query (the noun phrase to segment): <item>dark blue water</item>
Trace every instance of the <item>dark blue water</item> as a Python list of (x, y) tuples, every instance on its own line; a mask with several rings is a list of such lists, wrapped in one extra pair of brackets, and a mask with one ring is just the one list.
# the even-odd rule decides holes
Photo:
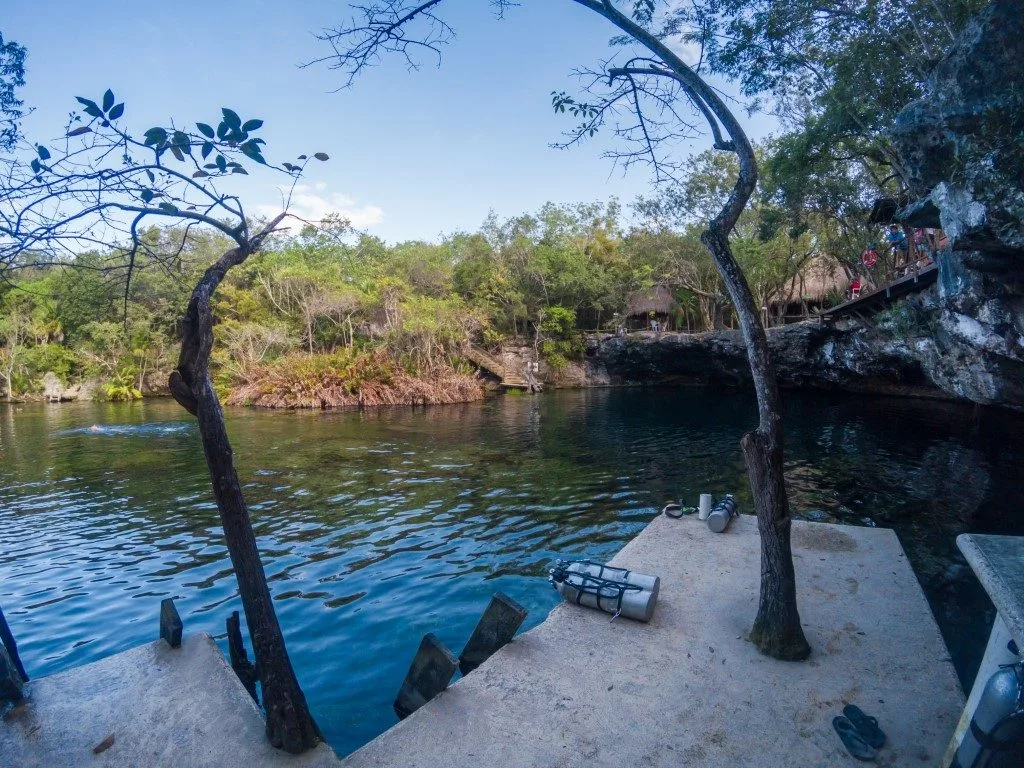
[[(388, 409), (365, 413), (229, 411), (229, 428), (278, 610), (297, 672), (326, 737), (339, 753), (348, 753), (394, 723), (391, 702), (421, 635), (433, 631), (458, 653), (493, 591), (502, 590), (530, 609), (527, 627), (539, 623), (556, 600), (544, 577), (552, 559), (568, 554), (609, 558), (672, 497), (694, 504), (700, 491), (736, 492), (742, 508), (750, 509), (738, 439), (755, 417), (748, 395), (664, 389), (564, 392), (426, 409)], [(159, 600), (174, 596), (188, 631), (205, 630), (223, 639), (225, 617), (240, 607), (194, 426), (171, 401), (145, 403), (0, 406), (0, 597), (30, 673), (37, 677), (97, 659), (156, 637)], [(929, 598), (963, 681), (972, 681), (994, 611), (955, 549), (954, 536), (965, 531), (1024, 534), (1024, 492), (1018, 468), (1024, 458), (1024, 431), (1018, 418), (933, 402), (793, 394), (787, 395), (787, 474), (795, 513), (816, 520), (895, 527)]]

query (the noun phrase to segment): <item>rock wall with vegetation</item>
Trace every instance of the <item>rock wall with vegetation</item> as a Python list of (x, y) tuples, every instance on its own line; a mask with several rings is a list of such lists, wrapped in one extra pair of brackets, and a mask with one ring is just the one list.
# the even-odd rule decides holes
[(917, 200), (900, 214), (908, 222), (942, 227), (950, 238), (951, 251), (940, 256), (935, 339), (940, 358), (927, 365), (932, 379), (945, 390), (975, 402), (1024, 408), (1024, 88), (1019, 77), (1024, 70), (1024, 13), (1018, 1), (995, 0), (970, 22), (948, 55), (937, 65), (927, 84), (926, 94), (899, 114), (892, 134), (908, 183)]
[[(1024, 92), (1019, 75), (1024, 69), (1024, 14), (1018, 1), (995, 0), (970, 21), (925, 82), (922, 96), (897, 115), (890, 135), (900, 171), (916, 199), (898, 215), (909, 225), (942, 227), (950, 239), (950, 250), (938, 253), (939, 279), (935, 288), (904, 301), (875, 317), (872, 326), (847, 322), (835, 328), (805, 324), (770, 332), (782, 384), (945, 397), (1024, 410)], [(684, 337), (592, 338), (589, 347), (591, 372), (621, 382), (681, 379), (710, 383), (744, 381), (742, 344), (735, 333)]]

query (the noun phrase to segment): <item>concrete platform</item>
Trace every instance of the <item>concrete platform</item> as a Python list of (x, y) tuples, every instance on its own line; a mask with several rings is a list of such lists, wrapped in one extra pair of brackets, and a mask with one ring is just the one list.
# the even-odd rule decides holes
[[(173, 766), (200, 768), (283, 766), (305, 768), (339, 765), (337, 758), (326, 744), (298, 758), (275, 749), (265, 740), (263, 717), (211, 638), (203, 633), (187, 636), (179, 649), (171, 649), (162, 639), (81, 667), (27, 683), (26, 700), (7, 713), (0, 724), (0, 765), (20, 768), (78, 766), (126, 767)], [(112, 734), (114, 743), (97, 755), (92, 751)]]
[(651, 624), (646, 625), (566, 604), (556, 607), (544, 623), (516, 639), (459, 683), (344, 761), (346, 766), (499, 767), (749, 766), (782, 768), (861, 765), (844, 751), (830, 721), (850, 701), (877, 717), (890, 738), (875, 766), (936, 766), (956, 724), (964, 701), (954, 669), (921, 589), (892, 530), (797, 522), (793, 530), (801, 616), (814, 651), (807, 663), (784, 663), (761, 656), (745, 637), (756, 611), (760, 547), (753, 517), (740, 517), (725, 534), (712, 534), (700, 520), (657, 518), (613, 560), (614, 564), (662, 576), (661, 596)]

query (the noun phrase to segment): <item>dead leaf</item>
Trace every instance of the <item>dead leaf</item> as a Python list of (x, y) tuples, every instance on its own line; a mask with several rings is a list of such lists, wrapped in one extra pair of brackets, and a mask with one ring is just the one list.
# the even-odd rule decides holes
[(113, 732), (104, 739), (91, 749), (94, 754), (100, 754), (110, 748), (115, 743), (115, 737)]

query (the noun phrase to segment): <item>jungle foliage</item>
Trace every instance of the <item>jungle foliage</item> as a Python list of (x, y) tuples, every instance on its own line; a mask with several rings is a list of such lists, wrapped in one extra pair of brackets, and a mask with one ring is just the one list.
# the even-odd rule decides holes
[[(699, 332), (732, 323), (722, 283), (699, 239), (699, 211), (686, 212), (678, 199), (639, 202), (629, 227), (619, 204), (544, 205), (539, 211), (504, 220), (491, 215), (476, 232), (453, 234), (436, 243), (412, 241), (393, 244), (353, 231), (342, 219), (276, 239), (231, 272), (214, 298), (217, 318), (214, 369), (216, 385), (231, 401), (281, 405), (350, 404), (337, 387), (320, 399), (314, 386), (347, 369), (357, 382), (420, 379), (435, 382), (435, 402), (445, 402), (445, 386), (466, 394), (469, 385), (456, 376), (470, 372), (461, 355), (467, 342), (491, 346), (510, 341), (533, 346), (555, 368), (581, 356), (585, 331), (612, 330), (624, 323), (631, 298), (656, 284), (669, 286), (676, 300), (676, 327)], [(65, 387), (89, 380), (95, 396), (127, 400), (162, 388), (177, 356), (177, 324), (198, 275), (229, 245), (220, 234), (194, 230), (182, 241), (183, 230), (152, 228), (142, 234), (148, 248), (136, 254), (127, 295), (118, 259), (128, 260), (128, 253), (82, 253), (73, 262), (19, 271), (10, 282), (0, 284), (0, 390), (13, 396), (42, 395), (46, 373), (53, 372)], [(759, 299), (768, 302), (782, 293), (813, 251), (814, 237), (804, 232), (793, 239), (769, 206), (755, 206), (736, 233), (737, 250)], [(717, 174), (731, 172), (706, 153), (693, 162), (691, 200), (702, 200)]]

